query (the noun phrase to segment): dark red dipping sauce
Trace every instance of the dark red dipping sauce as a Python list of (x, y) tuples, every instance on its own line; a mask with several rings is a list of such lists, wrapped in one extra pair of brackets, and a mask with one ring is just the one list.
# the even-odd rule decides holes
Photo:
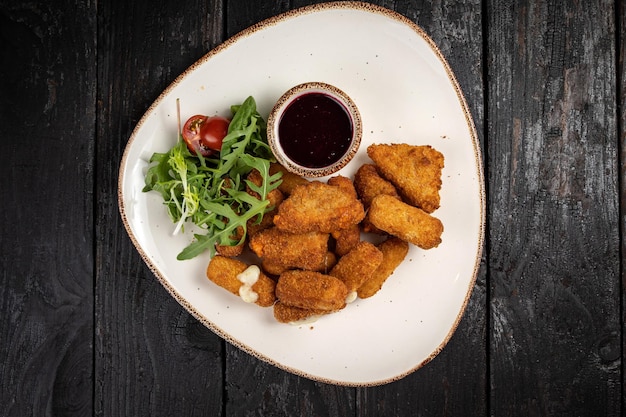
[(343, 105), (331, 97), (323, 93), (305, 93), (296, 99), (285, 109), (279, 123), (278, 131), (280, 144), (287, 156), (296, 163), (307, 168), (320, 168), (328, 166), (340, 160), (348, 150), (353, 136), (353, 125), (350, 115)]

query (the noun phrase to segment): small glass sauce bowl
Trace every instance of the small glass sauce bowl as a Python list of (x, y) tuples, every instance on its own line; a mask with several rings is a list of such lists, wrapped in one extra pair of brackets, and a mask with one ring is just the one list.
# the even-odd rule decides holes
[(291, 172), (306, 177), (321, 177), (331, 175), (345, 166), (355, 155), (360, 145), (362, 134), (362, 123), (360, 114), (356, 106), (349, 96), (335, 86), (320, 82), (309, 82), (295, 86), (282, 95), (269, 114), (267, 133), (269, 145), (278, 162)]

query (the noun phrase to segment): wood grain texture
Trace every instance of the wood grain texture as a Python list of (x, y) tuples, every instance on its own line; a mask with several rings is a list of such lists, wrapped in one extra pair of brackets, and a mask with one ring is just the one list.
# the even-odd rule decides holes
[[(617, 71), (618, 116), (620, 156), (619, 178), (620, 192), (620, 237), (621, 245), (620, 249), (621, 261), (621, 274), (622, 314), (621, 318), (622, 330), (621, 336), (622, 386), (622, 399), (626, 397), (626, 379), (624, 375), (624, 365), (626, 358), (626, 336), (624, 332), (626, 320), (626, 265), (624, 261), (626, 258), (626, 64), (626, 6), (623, 2), (619, 2), (616, 8), (617, 15), (618, 33), (617, 51), (618, 63)], [(622, 412), (626, 405), (622, 400)]]
[(98, 2), (0, 1), (0, 237), (0, 416), (405, 416), (621, 416), (625, 410), (624, 351), (626, 228), (626, 8), (622, 1), (440, 0), (377, 0), (372, 2), (395, 10), (422, 26), (441, 48), (465, 93), (484, 150), (488, 198), (487, 246), (476, 286), (458, 329), (444, 350), (430, 364), (401, 380), (381, 387), (347, 388), (315, 382), (287, 373), (227, 344), (190, 315), (168, 293), (144, 264), (122, 226), (117, 204), (117, 184), (120, 159), (133, 128), (150, 104), (181, 72), (224, 39), (267, 17), (322, 0), (261, 1), (215, 0), (186, 2), (105, 0)]
[(608, 1), (578, 2), (509, 2), (489, 1), (487, 76), (490, 80), (488, 100), (489, 210), (489, 274), (491, 289), (491, 415), (616, 416), (620, 414), (620, 303), (617, 166), (618, 154), (615, 84), (615, 27), (614, 4)]
[(222, 408), (223, 341), (191, 317), (165, 290), (144, 264), (128, 237), (122, 225), (117, 206), (117, 183), (119, 163), (128, 139), (137, 121), (167, 85), (208, 50), (222, 40), (222, 2), (189, 2), (183, 7), (176, 3), (104, 2), (98, 8), (98, 109), (97, 154), (98, 158), (96, 228), (96, 273), (95, 396), (94, 415), (155, 416), (185, 415), (190, 416), (220, 415)]
[(95, 86), (92, 82), (95, 76), (94, 7), (71, 1), (18, 4), (2, 1), (0, 7), (0, 188), (3, 207), (0, 211), (0, 375), (1, 380), (0, 413), (6, 416), (41, 415), (83, 415), (91, 412), (92, 402), (91, 394), (93, 310), (92, 195), (94, 166)]

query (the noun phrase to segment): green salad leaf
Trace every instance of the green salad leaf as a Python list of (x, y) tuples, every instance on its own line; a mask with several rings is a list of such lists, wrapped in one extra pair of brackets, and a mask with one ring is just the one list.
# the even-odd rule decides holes
[[(182, 260), (190, 259), (207, 250), (213, 255), (215, 251), (215, 245), (236, 245), (245, 241), (248, 220), (260, 222), (264, 214), (271, 210), (267, 194), (277, 188), (281, 181), (281, 172), (270, 176), (269, 167), (275, 160), (267, 142), (266, 123), (257, 110), (254, 98), (249, 96), (241, 105), (230, 106), (233, 114), (227, 134), (223, 140), (219, 158), (207, 158), (191, 153), (180, 135), (176, 144), (167, 153), (154, 153), (150, 160), (150, 166), (145, 177), (144, 192), (155, 191), (161, 194), (168, 214), (175, 225), (173, 234), (184, 231), (184, 224), (189, 221), (201, 228), (204, 232), (194, 234), (195, 240), (178, 254), (177, 259)], [(246, 175), (254, 169), (258, 170), (263, 180), (260, 186), (246, 180)], [(260, 200), (246, 191), (246, 186), (260, 195)], [(243, 229), (243, 237), (237, 234), (239, 227)]]

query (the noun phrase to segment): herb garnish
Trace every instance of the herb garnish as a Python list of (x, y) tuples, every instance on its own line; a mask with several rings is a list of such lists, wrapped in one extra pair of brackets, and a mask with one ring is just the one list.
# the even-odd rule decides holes
[[(184, 228), (184, 223), (190, 221), (205, 231), (205, 234), (194, 234), (195, 240), (178, 254), (177, 259), (182, 260), (191, 259), (208, 249), (213, 256), (216, 244), (232, 246), (241, 243), (245, 240), (248, 220), (260, 222), (264, 214), (272, 209), (266, 195), (280, 184), (281, 173), (269, 174), (270, 163), (276, 161), (267, 142), (265, 121), (257, 111), (254, 97), (249, 97), (240, 105), (230, 106), (233, 115), (227, 134), (223, 140), (219, 158), (205, 158), (200, 155), (191, 153), (180, 135), (177, 144), (166, 153), (154, 153), (150, 160), (151, 165), (146, 174), (144, 192), (155, 190), (161, 194), (169, 216), (175, 224), (174, 235)], [(262, 186), (258, 186), (244, 178), (253, 169), (258, 170), (263, 178)], [(246, 186), (260, 195), (260, 200), (246, 192)], [(243, 231), (243, 235), (235, 236), (238, 229)]]

